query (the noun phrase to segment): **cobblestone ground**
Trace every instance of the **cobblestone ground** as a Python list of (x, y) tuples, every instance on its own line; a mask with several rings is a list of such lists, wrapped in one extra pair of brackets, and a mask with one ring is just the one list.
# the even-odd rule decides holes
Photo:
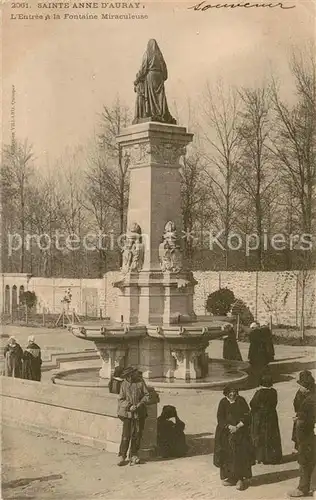
[[(305, 347), (276, 346), (276, 358), (284, 360), (274, 372), (279, 399), (278, 410), (283, 447), (284, 463), (276, 466), (256, 465), (253, 469), (253, 478), (250, 487), (242, 493), (231, 487), (222, 487), (218, 471), (213, 465), (213, 443), (216, 424), (216, 412), (218, 403), (222, 395), (220, 391), (187, 391), (180, 393), (173, 391), (161, 393), (159, 411), (164, 404), (176, 404), (180, 418), (186, 422), (186, 432), (190, 451), (187, 457), (174, 460), (154, 460), (135, 467), (116, 467), (117, 457), (113, 454), (68, 442), (64, 439), (9, 426), (3, 426), (2, 443), (2, 498), (7, 499), (25, 499), (29, 498), (41, 500), (96, 499), (118, 500), (141, 499), (151, 500), (214, 499), (232, 500), (237, 499), (281, 499), (297, 485), (298, 467), (292, 452), (291, 436), (293, 411), (292, 401), (297, 388), (296, 380), (298, 372), (305, 368), (313, 369), (314, 349)], [(55, 346), (65, 352), (79, 350), (78, 339), (73, 339), (64, 331), (31, 330), (11, 327), (10, 334), (14, 333), (23, 346), (28, 335), (34, 332), (40, 345)], [(221, 343), (213, 341), (210, 348), (210, 354), (217, 358), (222, 348)], [(255, 390), (245, 385), (241, 393), (249, 402)], [(244, 360), (248, 346), (240, 344)]]

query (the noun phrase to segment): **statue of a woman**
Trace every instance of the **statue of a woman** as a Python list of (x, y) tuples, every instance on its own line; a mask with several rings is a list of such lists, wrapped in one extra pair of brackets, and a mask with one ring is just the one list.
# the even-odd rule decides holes
[(176, 124), (176, 120), (170, 115), (165, 94), (164, 82), (166, 81), (168, 76), (166, 64), (163, 56), (155, 39), (150, 39), (148, 43), (146, 52), (143, 57), (141, 68), (137, 74), (134, 84), (134, 89), (137, 94), (134, 124), (146, 121), (155, 121), (173, 124)]

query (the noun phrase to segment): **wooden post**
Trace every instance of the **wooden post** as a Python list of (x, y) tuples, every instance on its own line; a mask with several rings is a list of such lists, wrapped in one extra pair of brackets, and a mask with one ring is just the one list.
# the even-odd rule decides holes
[(236, 334), (237, 340), (239, 340), (240, 326), (240, 316), (241, 315), (237, 314), (237, 319)]
[(272, 315), (270, 315), (269, 321), (269, 325), (271, 332), (272, 334), (273, 332), (273, 326)]
[(258, 271), (256, 271), (256, 275), (255, 290), (255, 319), (257, 322), (258, 310)]
[(45, 307), (43, 307), (42, 314), (42, 324), (45, 328)]
[(26, 303), (25, 305), (25, 319), (27, 325), (28, 323), (28, 308)]
[(87, 301), (85, 301), (85, 317), (87, 320)]
[(102, 319), (102, 308), (100, 308), (100, 319)]
[(301, 285), (301, 308), (300, 321), (301, 339), (304, 340), (305, 336), (305, 296), (306, 284), (306, 280), (305, 269), (301, 274), (302, 278)]
[(296, 327), (299, 327), (299, 314), (298, 310), (299, 306), (299, 274), (297, 274), (296, 277), (296, 305), (295, 303), (296, 310), (296, 314), (295, 319)]
[(76, 323), (75, 322), (75, 310), (73, 307), (72, 312), (72, 324)]

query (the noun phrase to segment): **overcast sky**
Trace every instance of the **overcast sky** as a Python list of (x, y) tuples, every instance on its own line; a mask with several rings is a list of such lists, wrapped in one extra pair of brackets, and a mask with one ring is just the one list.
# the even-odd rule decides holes
[[(44, 158), (47, 153), (51, 161), (63, 154), (66, 147), (75, 147), (86, 142), (92, 135), (98, 119), (97, 114), (104, 104), (110, 104), (118, 93), (127, 104), (134, 108), (133, 82), (149, 38), (156, 38), (168, 65), (169, 78), (166, 84), (167, 97), (172, 111), (172, 103), (175, 99), (181, 113), (181, 106), (186, 106), (187, 98), (194, 102), (202, 93), (207, 79), (213, 84), (220, 77), (229, 84), (252, 85), (261, 81), (272, 69), (277, 72), (286, 92), (291, 82), (287, 63), (291, 45), (301, 45), (315, 36), (315, 12), (310, 0), (296, 2), (296, 8), (290, 10), (270, 9), (209, 10), (205, 12), (196, 12), (187, 8), (195, 2), (172, 3), (166, 0), (162, 2), (146, 3), (146, 8), (128, 12), (148, 14), (149, 20), (82, 20), (74, 21), (8, 20), (12, 10), (7, 3), (4, 9), (3, 26), (3, 102), (3, 141), (10, 141), (10, 105), (12, 84), (16, 89), (16, 135), (21, 138), (28, 138), (33, 145), (38, 159), (45, 163)], [(33, 13), (31, 8), (26, 13)]]

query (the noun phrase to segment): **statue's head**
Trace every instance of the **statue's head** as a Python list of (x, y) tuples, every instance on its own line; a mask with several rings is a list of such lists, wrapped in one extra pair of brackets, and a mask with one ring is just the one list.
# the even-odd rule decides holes
[(147, 46), (147, 50), (152, 52), (153, 51), (158, 50), (156, 49), (160, 50), (157, 42), (155, 39), (150, 39), (148, 42)]
[(141, 235), (141, 228), (136, 222), (132, 222), (129, 226), (128, 231), (128, 233), (135, 233)]
[(174, 232), (176, 231), (176, 227), (174, 222), (172, 221), (168, 221), (165, 225), (164, 229), (165, 233), (170, 232)]

